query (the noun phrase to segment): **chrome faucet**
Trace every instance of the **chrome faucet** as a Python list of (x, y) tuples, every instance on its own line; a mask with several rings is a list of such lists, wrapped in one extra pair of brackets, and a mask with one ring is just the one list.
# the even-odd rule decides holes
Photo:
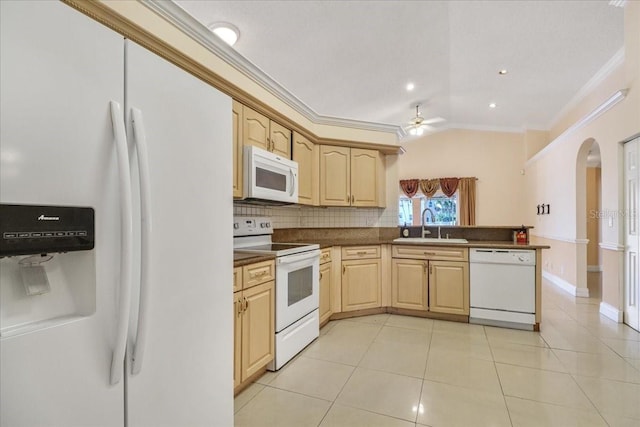
[(427, 208), (425, 208), (422, 213), (421, 217), (422, 225), (422, 236), (424, 239), (427, 235), (431, 234), (431, 231), (427, 230), (426, 227), (427, 222), (426, 218), (426, 214), (429, 213), (431, 214), (431, 222), (435, 222), (435, 217), (434, 213), (431, 209)]

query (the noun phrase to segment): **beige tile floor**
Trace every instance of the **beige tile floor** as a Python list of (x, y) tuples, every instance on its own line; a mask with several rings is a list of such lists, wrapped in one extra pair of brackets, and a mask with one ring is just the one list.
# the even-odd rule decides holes
[(456, 323), (384, 314), (331, 322), (321, 330), (321, 336), (298, 356), (277, 373), (268, 373), (235, 398), (235, 425), (266, 427), (289, 426), (399, 426), (465, 426), (640, 426), (640, 333), (599, 315), (599, 276), (590, 274), (589, 286), (593, 297), (586, 299), (576, 299), (545, 282), (543, 286), (543, 321), (540, 333)]

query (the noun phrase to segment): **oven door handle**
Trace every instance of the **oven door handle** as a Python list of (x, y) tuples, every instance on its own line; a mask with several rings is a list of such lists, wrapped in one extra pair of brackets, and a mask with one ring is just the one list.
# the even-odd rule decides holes
[(308, 259), (317, 258), (319, 261), (320, 251), (318, 248), (318, 250), (314, 250), (306, 252), (299, 254), (288, 255), (281, 257), (277, 257), (277, 264), (281, 265), (284, 264), (290, 264)]

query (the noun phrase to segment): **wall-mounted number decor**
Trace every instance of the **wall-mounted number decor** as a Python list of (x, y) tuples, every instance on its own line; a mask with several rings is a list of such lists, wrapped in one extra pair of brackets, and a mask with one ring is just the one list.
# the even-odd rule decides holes
[(550, 213), (550, 204), (541, 204), (537, 205), (537, 215), (551, 214)]

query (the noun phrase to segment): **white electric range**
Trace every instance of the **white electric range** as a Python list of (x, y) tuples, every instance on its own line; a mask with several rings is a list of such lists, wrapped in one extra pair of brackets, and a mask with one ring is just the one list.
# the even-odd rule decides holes
[(318, 244), (292, 243), (272, 243), (273, 226), (270, 219), (265, 217), (234, 217), (234, 252), (276, 255), (275, 311), (275, 360), (269, 364), (268, 369), (274, 371), (279, 369), (310, 343), (319, 336), (319, 262), (320, 252)]

